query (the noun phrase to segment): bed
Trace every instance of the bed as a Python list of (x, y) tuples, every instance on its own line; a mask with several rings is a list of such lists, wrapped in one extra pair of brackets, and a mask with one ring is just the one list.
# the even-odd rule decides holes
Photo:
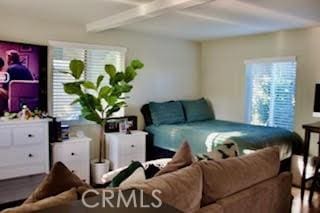
[(258, 149), (261, 149), (270, 146), (277, 146), (280, 148), (281, 160), (289, 160), (293, 153), (301, 154), (302, 141), (301, 137), (296, 133), (280, 128), (269, 127), (252, 125), (213, 119), (191, 122), (185, 122), (174, 124), (169, 124), (155, 125), (152, 120), (152, 117), (150, 113), (149, 104), (147, 104), (142, 107), (141, 111), (144, 117), (146, 125), (145, 130), (149, 133), (148, 142), (147, 159), (154, 159), (162, 157), (170, 157), (179, 147), (184, 140), (187, 140), (191, 147), (194, 154), (202, 154), (212, 151), (218, 145), (227, 141), (231, 141), (237, 144), (240, 154), (246, 154)]

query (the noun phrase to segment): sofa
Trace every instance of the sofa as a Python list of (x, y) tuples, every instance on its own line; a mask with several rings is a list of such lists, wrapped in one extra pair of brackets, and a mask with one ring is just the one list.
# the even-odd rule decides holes
[[(175, 171), (169, 170), (173, 168), (172, 163), (170, 168), (166, 167), (173, 161), (175, 157), (170, 161), (167, 160), (154, 162), (164, 169), (160, 171), (161, 175), (142, 181), (136, 181), (119, 188), (113, 188), (110, 190), (143, 190), (143, 192), (152, 196), (154, 190), (161, 191), (156, 195), (161, 201), (174, 207), (182, 212), (193, 213), (281, 213), (290, 212), (292, 199), (291, 192), (291, 174), (288, 172), (279, 173), (280, 165), (279, 150), (276, 148), (267, 148), (245, 156), (229, 158), (222, 160), (211, 160), (193, 161), (189, 165), (178, 168), (177, 165), (182, 166), (181, 162), (175, 161)], [(84, 183), (64, 166), (62, 163), (58, 162), (54, 166), (50, 173), (24, 203), (22, 206), (5, 210), (4, 213), (31, 212), (29, 213), (60, 205), (70, 205), (70, 212), (72, 209), (72, 203), (81, 198), (82, 194), (91, 187)], [(95, 209), (89, 210), (86, 212), (95, 212)], [(110, 177), (116, 175), (114, 171)], [(166, 166), (162, 162), (168, 162)]]
[(157, 189), (161, 191), (160, 197), (162, 201), (177, 208), (183, 212), (194, 212), (203, 213), (207, 212), (214, 213), (281, 213), (290, 212), (292, 199), (291, 192), (291, 186), (292, 178), (289, 172), (279, 173), (280, 165), (279, 150), (276, 148), (268, 148), (248, 155), (235, 158), (231, 158), (223, 160), (201, 161), (196, 162), (189, 166), (176, 171), (152, 178), (144, 181), (131, 184), (129, 188), (141, 189), (148, 194), (152, 194), (153, 190)]

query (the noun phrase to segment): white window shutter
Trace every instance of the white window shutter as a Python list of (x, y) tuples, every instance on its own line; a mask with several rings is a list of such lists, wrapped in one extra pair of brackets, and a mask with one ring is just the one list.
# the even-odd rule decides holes
[(247, 122), (253, 124), (284, 128), (289, 130), (293, 130), (294, 126), (295, 98), (296, 76), (296, 63), (295, 59), (290, 58), (286, 59), (274, 59), (250, 61), (246, 63), (246, 90), (247, 94), (246, 99), (246, 112)]
[[(108, 48), (90, 48), (92, 47), (82, 48), (76, 47), (74, 48), (67, 44), (66, 47), (62, 47), (59, 45), (58, 47), (52, 46), (52, 70), (53, 76), (52, 80), (53, 96), (53, 116), (58, 118), (61, 120), (79, 120), (81, 113), (81, 109), (79, 105), (80, 104), (70, 105), (71, 103), (77, 97), (69, 95), (65, 93), (63, 87), (63, 83), (69, 82), (73, 80), (71, 76), (61, 73), (61, 71), (69, 71), (69, 64), (72, 59), (79, 59), (85, 62), (85, 69), (83, 77), (84, 79), (92, 81), (95, 83), (97, 78), (102, 73), (105, 77), (101, 85), (106, 85), (109, 83), (109, 79), (108, 79), (104, 69), (105, 64), (112, 64), (119, 70), (123, 70), (124, 66), (124, 60), (125, 56), (124, 52), (116, 49)], [(115, 115), (119, 116), (123, 116), (124, 112), (122, 109), (120, 112)]]

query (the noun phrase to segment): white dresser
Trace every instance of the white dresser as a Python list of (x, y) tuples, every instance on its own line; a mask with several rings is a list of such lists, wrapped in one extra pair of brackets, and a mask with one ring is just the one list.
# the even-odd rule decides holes
[(66, 165), (70, 171), (71, 171), (84, 181), (87, 183), (90, 183), (90, 143), (91, 139), (86, 137), (77, 138), (79, 137), (75, 137), (69, 139), (62, 142), (52, 143), (51, 146), (51, 154), (52, 158), (51, 162), (53, 166), (53, 164), (59, 161)]
[(146, 150), (146, 137), (147, 133), (142, 131), (132, 131), (132, 134), (116, 133), (106, 133), (106, 153), (108, 153), (107, 157), (111, 162), (111, 168), (116, 169), (125, 166), (127, 166), (133, 161), (145, 162)]
[(49, 147), (48, 124), (49, 120), (44, 119), (42, 120), (35, 120), (23, 121), (19, 120), (5, 121), (0, 121), (0, 180), (43, 173), (49, 173)]

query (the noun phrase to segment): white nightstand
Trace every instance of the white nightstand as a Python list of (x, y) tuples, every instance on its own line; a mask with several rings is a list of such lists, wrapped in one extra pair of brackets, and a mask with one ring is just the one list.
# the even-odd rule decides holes
[(142, 131), (132, 131), (132, 134), (116, 133), (106, 133), (106, 153), (108, 153), (107, 158), (111, 161), (111, 165), (112, 169), (116, 169), (128, 165), (133, 161), (145, 162), (146, 150), (146, 137), (147, 133)]
[(62, 142), (52, 143), (51, 146), (51, 150), (52, 160), (51, 158), (52, 165), (59, 161), (65, 164), (70, 170), (87, 183), (90, 183), (90, 143), (91, 139), (86, 137), (76, 138), (71, 138)]

